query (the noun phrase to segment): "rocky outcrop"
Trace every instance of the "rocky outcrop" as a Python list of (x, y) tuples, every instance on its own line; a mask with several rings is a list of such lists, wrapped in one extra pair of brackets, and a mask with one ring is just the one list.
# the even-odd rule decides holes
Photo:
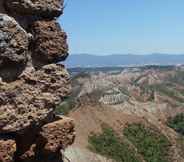
[[(59, 120), (55, 122), (47, 124), (48, 125), (43, 126), (38, 138), (37, 137), (37, 142), (38, 146), (44, 146), (44, 149), (40, 149), (43, 150), (46, 152), (50, 151), (54, 153), (55, 152), (62, 150), (60, 149), (65, 149), (68, 145), (72, 144), (75, 136), (74, 132), (73, 134), (74, 124), (72, 120), (68, 118), (64, 118), (63, 120)], [(44, 139), (45, 139), (45, 141), (41, 140)], [(43, 141), (44, 143), (42, 143)], [(43, 144), (45, 143), (45, 145)]]
[[(57, 121), (44, 125), (41, 129), (36, 139), (35, 144), (31, 145), (30, 149), (22, 154), (20, 155), (18, 160), (24, 162), (50, 162), (54, 161), (58, 162), (62, 161), (63, 154), (62, 156), (61, 151), (62, 150), (64, 150), (67, 146), (72, 144), (74, 140), (75, 136), (74, 129), (74, 124), (72, 120), (68, 118), (64, 117), (60, 117)], [(19, 143), (24, 143), (24, 141), (20, 141)]]
[(63, 4), (64, 0), (6, 0), (5, 2), (5, 6), (8, 11), (14, 13), (22, 15), (26, 15), (41, 16), (48, 18), (51, 18), (56, 17), (61, 15), (63, 11)]
[(5, 162), (57, 162), (62, 160), (61, 150), (72, 144), (75, 138), (74, 123), (71, 119), (64, 117), (58, 117), (55, 113), (55, 108), (62, 102), (63, 102), (66, 96), (70, 95), (71, 88), (70, 83), (70, 78), (68, 73), (63, 65), (57, 63), (60, 61), (64, 61), (68, 55), (67, 37), (65, 32), (60, 27), (55, 18), (63, 13), (63, 1), (57, 0), (0, 0), (0, 31), (0, 161)]
[(62, 102), (63, 98), (69, 94), (70, 90), (69, 80), (69, 76), (65, 69), (60, 65), (51, 64), (44, 66), (39, 70), (35, 71), (33, 70), (29, 72), (23, 72), (19, 79), (13, 82), (9, 83), (2, 83), (0, 90), (1, 103), (0, 116), (1, 121), (0, 130), (2, 133), (13, 132), (19, 132), (33, 125), (38, 125), (48, 119), (52, 120), (53, 116), (53, 112), (56, 105)]
[[(34, 52), (32, 54), (33, 60), (36, 66), (41, 64), (41, 65), (54, 62), (62, 61), (66, 60), (65, 59), (68, 55), (68, 46), (66, 41), (67, 37), (65, 32), (63, 31), (62, 30), (57, 22), (53, 21), (37, 21), (33, 23), (32, 27), (32, 31), (34, 38), (34, 46), (33, 44), (34, 50), (33, 48)], [(39, 63), (37, 62), (40, 61)]]
[(28, 34), (15, 20), (14, 18), (10, 17), (5, 14), (0, 14), (0, 77), (1, 77), (5, 80), (11, 80), (15, 78), (20, 72), (21, 74), (21, 70), (25, 65), (27, 61), (28, 57), (28, 47), (29, 43)]

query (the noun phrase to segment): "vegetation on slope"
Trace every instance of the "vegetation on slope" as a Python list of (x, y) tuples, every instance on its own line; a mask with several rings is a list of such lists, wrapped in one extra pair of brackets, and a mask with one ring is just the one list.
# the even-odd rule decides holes
[(181, 135), (178, 136), (177, 143), (177, 147), (178, 147), (180, 151), (180, 154), (183, 158), (184, 156), (184, 113), (180, 113), (182, 114), (179, 114), (172, 118), (169, 118), (167, 124), (170, 128), (174, 129), (174, 130)]
[(130, 148), (130, 146), (124, 142), (123, 141), (123, 140), (119, 138), (111, 128), (105, 127), (103, 130), (102, 134), (97, 135), (93, 134), (94, 135), (89, 136), (89, 142), (90, 146), (89, 146), (91, 150), (102, 155), (112, 159), (118, 162), (140, 162), (140, 160), (138, 159), (134, 150)]
[(173, 84), (175, 83), (164, 82), (164, 83), (149, 85), (144, 84), (143, 86), (140, 86), (142, 91), (142, 95), (145, 94), (152, 94), (150, 98), (150, 101), (154, 101), (154, 92), (158, 92), (163, 95), (166, 96), (167, 96), (173, 99), (177, 102), (180, 103), (184, 103), (184, 91), (176, 89), (175, 85)]
[(172, 85), (168, 86), (164, 84), (159, 84), (161, 85), (156, 85), (154, 86), (155, 90), (156, 90), (170, 97), (179, 102), (183, 103), (184, 101), (184, 96), (178, 91), (173, 87), (171, 86)]
[(174, 130), (182, 135), (184, 135), (184, 113), (182, 113), (177, 115), (173, 118), (170, 118), (168, 121), (168, 126), (174, 129)]
[(176, 143), (177, 141), (177, 147), (179, 150), (179, 152), (180, 156), (184, 158), (184, 135), (183, 137), (182, 135), (178, 137)]
[(175, 75), (170, 77), (169, 80), (171, 82), (178, 83), (176, 84), (184, 85), (184, 71), (182, 70), (177, 70), (175, 73)]
[(149, 128), (147, 128), (144, 126), (140, 124), (133, 124), (124, 129), (124, 134), (128, 139), (128, 140), (132, 142), (132, 143), (137, 149), (140, 154), (143, 155), (144, 159), (148, 162), (167, 162), (169, 161), (167, 157), (168, 156), (169, 148), (170, 143), (166, 137)]
[(61, 115), (68, 115), (68, 114), (75, 106), (75, 99), (73, 97), (70, 97), (66, 98), (66, 99), (62, 104), (57, 107), (56, 108), (55, 113)]

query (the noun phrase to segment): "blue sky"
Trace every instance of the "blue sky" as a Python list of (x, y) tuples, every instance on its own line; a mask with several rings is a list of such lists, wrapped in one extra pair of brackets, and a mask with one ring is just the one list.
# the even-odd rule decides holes
[(184, 0), (69, 0), (64, 12), (64, 14), (59, 20), (59, 21), (64, 29), (68, 34), (68, 41), (70, 48), (70, 53), (77, 53), (104, 54), (124, 54), (131, 53), (136, 54), (159, 53), (184, 53)]

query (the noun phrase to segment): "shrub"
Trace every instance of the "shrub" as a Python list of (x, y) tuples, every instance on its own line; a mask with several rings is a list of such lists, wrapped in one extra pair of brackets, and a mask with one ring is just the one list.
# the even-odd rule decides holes
[(169, 81), (179, 84), (184, 85), (184, 71), (179, 70), (177, 71), (176, 71), (175, 75), (170, 77), (169, 80)]
[(168, 139), (164, 136), (149, 128), (147, 128), (144, 126), (140, 124), (133, 124), (124, 129), (124, 135), (129, 139), (127, 140), (131, 141), (133, 145), (137, 148), (139, 153), (144, 157), (145, 161), (150, 162), (168, 162), (168, 157), (167, 159), (169, 148), (169, 144), (170, 146)]
[(177, 115), (173, 118), (170, 118), (168, 121), (168, 126), (174, 129), (174, 130), (182, 135), (184, 135), (184, 113), (182, 113)]
[(57, 107), (56, 108), (55, 113), (61, 115), (67, 115), (75, 106), (75, 100), (71, 97), (70, 97), (66, 99), (62, 104)]
[(184, 100), (183, 96), (181, 92), (175, 89), (175, 87), (172, 87), (174, 86), (167, 84), (169, 83), (161, 83), (163, 84), (158, 84), (150, 86), (150, 88), (154, 90), (155, 91), (161, 92), (162, 94), (167, 95), (167, 96), (172, 98), (176, 101), (182, 103), (184, 102)]
[(102, 134), (97, 135), (93, 134), (94, 135), (89, 136), (89, 144), (90, 144), (89, 148), (93, 151), (107, 157), (112, 159), (118, 162), (140, 162), (136, 156), (136, 154), (134, 150), (130, 148), (130, 146), (124, 142), (123, 141), (123, 140), (119, 138), (111, 128), (105, 127), (107, 128), (103, 128), (103, 130)]

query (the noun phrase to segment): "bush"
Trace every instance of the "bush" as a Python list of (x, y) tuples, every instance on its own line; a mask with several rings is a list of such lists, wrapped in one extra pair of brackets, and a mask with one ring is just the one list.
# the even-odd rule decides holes
[(56, 108), (55, 113), (61, 115), (68, 115), (68, 114), (75, 106), (75, 100), (71, 97), (70, 97), (66, 99), (62, 104), (57, 107)]
[(184, 85), (184, 71), (179, 70), (177, 71), (176, 71), (175, 75), (170, 77), (169, 80), (169, 81), (182, 85)]
[(176, 88), (171, 86), (173, 85), (166, 83), (161, 83), (163, 84), (158, 84), (150, 86), (150, 87), (152, 90), (160, 92), (165, 95), (169, 97), (174, 99), (176, 101), (182, 103), (184, 102), (184, 98), (181, 92), (175, 89)]
[(168, 126), (174, 129), (174, 130), (182, 135), (184, 135), (184, 113), (182, 113), (177, 115), (173, 118), (170, 118), (168, 121)]
[(144, 126), (140, 124), (133, 124), (124, 129), (124, 135), (129, 139), (127, 140), (131, 141), (133, 145), (137, 148), (139, 153), (144, 157), (145, 161), (150, 162), (168, 162), (168, 157), (167, 159), (169, 148), (169, 144), (170, 146), (168, 139), (164, 136), (149, 128), (147, 128)]
[(94, 135), (89, 136), (89, 144), (90, 144), (89, 148), (93, 151), (107, 157), (112, 159), (118, 162), (140, 162), (136, 156), (136, 154), (134, 150), (129, 147), (130, 146), (121, 140), (123, 139), (118, 138), (115, 133), (111, 128), (105, 127), (107, 128), (103, 128), (103, 133), (98, 135), (92, 134)]

